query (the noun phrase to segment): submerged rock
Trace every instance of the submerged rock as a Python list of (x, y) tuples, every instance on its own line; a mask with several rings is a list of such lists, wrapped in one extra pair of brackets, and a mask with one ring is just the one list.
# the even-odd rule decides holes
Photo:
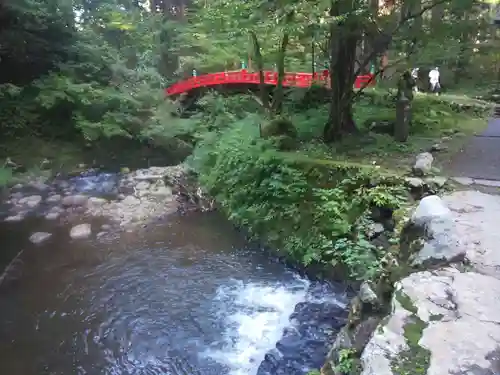
[(101, 206), (109, 202), (105, 199), (97, 197), (90, 197), (87, 202), (88, 205), (97, 206)]
[(51, 196), (49, 196), (46, 200), (46, 202), (51, 203), (57, 203), (61, 201), (62, 200), (62, 196), (59, 194), (55, 194)]
[(21, 213), (18, 214), (9, 216), (3, 220), (6, 222), (18, 222), (23, 220), (24, 219), (24, 215)]
[(29, 196), (19, 199), (18, 204), (26, 206), (30, 208), (34, 208), (38, 206), (41, 202), (42, 201), (42, 197), (39, 195), (33, 195)]
[(58, 219), (61, 215), (62, 214), (58, 211), (50, 211), (45, 215), (45, 219), (48, 220), (54, 220)]
[(40, 244), (48, 240), (52, 235), (51, 233), (45, 232), (34, 232), (29, 238), (30, 242), (31, 242), (34, 244)]
[(77, 195), (70, 195), (63, 198), (61, 204), (66, 207), (71, 207), (84, 206), (87, 202), (89, 198), (88, 196), (79, 194), (75, 194)]
[(73, 239), (79, 239), (88, 238), (91, 234), (91, 225), (89, 224), (81, 224), (74, 226), (70, 231), (70, 237)]

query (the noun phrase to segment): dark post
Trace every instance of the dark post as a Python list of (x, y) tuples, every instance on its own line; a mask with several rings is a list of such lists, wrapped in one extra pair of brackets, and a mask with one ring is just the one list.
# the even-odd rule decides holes
[(411, 101), (405, 96), (401, 96), (398, 100), (396, 106), (396, 122), (394, 130), (394, 137), (396, 141), (401, 142), (406, 142), (408, 138), (410, 129), (411, 115)]

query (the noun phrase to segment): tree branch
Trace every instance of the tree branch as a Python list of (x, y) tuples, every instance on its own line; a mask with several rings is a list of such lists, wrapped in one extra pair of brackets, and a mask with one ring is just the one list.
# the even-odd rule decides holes
[(370, 79), (370, 80), (365, 83), (362, 87), (360, 87), (358, 91), (354, 93), (350, 99), (354, 101), (355, 100), (362, 94), (363, 90), (371, 84), (375, 78), (376, 77), (382, 73), (386, 69), (396, 65), (407, 58), (407, 56), (404, 56), (390, 64), (384, 68), (379, 68), (373, 75)]
[[(403, 26), (409, 21), (418, 17), (420, 17), (426, 12), (437, 6), (452, 1), (450, 0), (437, 0), (431, 4), (421, 8), (418, 12), (408, 15), (400, 20), (396, 26), (391, 32), (386, 34), (388, 37), (388, 41), (378, 48), (374, 49), (365, 59), (362, 65), (360, 64), (358, 69), (355, 75), (358, 76), (363, 68), (373, 59), (380, 53), (388, 49), (392, 41), (393, 35)], [(375, 20), (371, 20), (376, 26), (377, 26)], [(398, 62), (402, 60), (399, 58)]]

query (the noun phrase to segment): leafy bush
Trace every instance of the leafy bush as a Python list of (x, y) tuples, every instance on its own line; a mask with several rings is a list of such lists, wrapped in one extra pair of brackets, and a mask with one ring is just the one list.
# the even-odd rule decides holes
[(201, 184), (212, 194), (235, 223), (246, 228), (252, 236), (261, 238), (281, 250), (283, 254), (306, 265), (317, 263), (345, 266), (352, 277), (358, 279), (372, 278), (379, 271), (379, 262), (383, 254), (370, 243), (364, 233), (369, 222), (366, 218), (373, 206), (398, 208), (405, 199), (405, 192), (398, 178), (384, 177), (378, 173), (355, 166), (317, 158), (321, 151), (312, 154), (280, 153), (274, 149), (272, 142), (258, 138), (258, 130), (254, 116), (237, 121), (227, 132), (209, 134), (198, 146), (190, 161), (199, 174)]
[(8, 168), (0, 167), (0, 188), (1, 188), (8, 185), (12, 180), (13, 178), (13, 174), (12, 169)]

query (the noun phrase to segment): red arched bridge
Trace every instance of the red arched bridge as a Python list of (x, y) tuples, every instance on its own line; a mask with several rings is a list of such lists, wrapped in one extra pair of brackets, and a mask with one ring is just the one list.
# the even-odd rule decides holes
[[(187, 93), (195, 89), (206, 87), (211, 87), (227, 85), (234, 86), (238, 85), (247, 87), (260, 84), (260, 76), (259, 72), (252, 72), (242, 69), (243, 70), (216, 73), (206, 74), (195, 76), (173, 84), (165, 89), (166, 96), (172, 96)], [(286, 73), (283, 83), (284, 87), (300, 87), (304, 88), (309, 87), (314, 83), (328, 88), (330, 85), (329, 73), (327, 69), (319, 73)], [(375, 85), (375, 75), (371, 74), (357, 76), (354, 86), (356, 88), (360, 88)], [(277, 85), (278, 77), (278, 73), (274, 71), (264, 71), (264, 83), (267, 85)]]

